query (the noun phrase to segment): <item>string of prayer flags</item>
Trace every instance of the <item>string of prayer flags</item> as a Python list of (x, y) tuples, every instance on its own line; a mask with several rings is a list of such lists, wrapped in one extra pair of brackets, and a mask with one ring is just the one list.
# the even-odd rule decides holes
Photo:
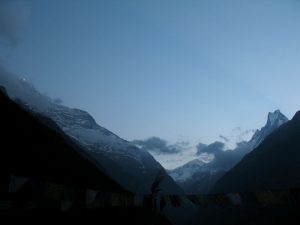
[(86, 192), (86, 203), (87, 209), (92, 209), (100, 206), (100, 203), (101, 202), (97, 201), (96, 196), (97, 198), (98, 191), (88, 190)]
[(298, 207), (300, 203), (300, 188), (296, 188), (280, 190), (250, 192), (230, 193), (224, 193), (208, 195), (163, 195), (157, 194), (147, 195), (103, 192), (95, 190), (85, 190), (80, 188), (68, 187), (62, 185), (50, 183), (45, 183), (44, 181), (31, 179), (15, 176), (7, 176), (4, 192), (9, 194), (3, 195), (4, 199), (0, 203), (0, 210), (9, 210), (14, 206), (14, 202), (9, 198), (15, 195), (14, 199), (19, 198), (23, 200), (18, 203), (24, 210), (35, 210), (42, 207), (65, 211), (77, 209), (92, 209), (108, 207), (146, 207), (155, 211), (163, 210), (167, 204), (171, 205), (176, 208), (184, 204), (190, 204), (190, 201), (196, 205), (203, 207), (209, 206), (228, 207), (226, 206), (257, 205), (261, 206), (278, 205), (286, 205), (292, 207)]

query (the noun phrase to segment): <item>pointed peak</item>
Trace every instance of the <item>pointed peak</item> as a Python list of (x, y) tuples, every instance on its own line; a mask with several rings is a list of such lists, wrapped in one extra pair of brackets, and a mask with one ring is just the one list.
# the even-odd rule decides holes
[(268, 122), (266, 122), (272, 125), (280, 123), (281, 124), (288, 121), (288, 119), (285, 115), (281, 113), (281, 111), (277, 109), (273, 112), (269, 112), (268, 115)]
[(275, 110), (274, 112), (270, 112), (268, 113), (268, 117), (276, 116), (279, 115), (283, 115), (279, 109)]

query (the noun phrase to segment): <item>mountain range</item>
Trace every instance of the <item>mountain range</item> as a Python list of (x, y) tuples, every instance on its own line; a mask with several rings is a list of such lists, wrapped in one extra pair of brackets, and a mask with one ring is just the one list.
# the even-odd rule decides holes
[(236, 148), (232, 150), (226, 150), (225, 144), (219, 142), (215, 142), (209, 145), (202, 144), (198, 149), (198, 154), (205, 153), (214, 155), (214, 159), (210, 163), (205, 163), (198, 159), (189, 162), (173, 170), (169, 171), (170, 176), (173, 178), (186, 193), (209, 193), (211, 188), (214, 186), (215, 182), (238, 163), (244, 156), (262, 143), (263, 140), (280, 126), (288, 121), (287, 117), (282, 114), (278, 109), (272, 113), (269, 113), (265, 126), (255, 132), (252, 138), (247, 142), (238, 143)]
[[(252, 138), (247, 142), (238, 143), (235, 149), (226, 149), (225, 143), (217, 142), (207, 145), (198, 145), (199, 158), (166, 173), (165, 169), (144, 149), (138, 148), (133, 144), (121, 138), (98, 124), (90, 114), (80, 109), (75, 109), (62, 105), (37, 91), (30, 83), (23, 79), (17, 79), (13, 76), (0, 76), (0, 84), (6, 86), (7, 92), (1, 89), (0, 93), (1, 133), (3, 147), (1, 151), (0, 164), (1, 169), (0, 176), (2, 180), (8, 180), (10, 174), (40, 179), (62, 184), (109, 191), (144, 194), (150, 194), (153, 182), (158, 174), (163, 175), (163, 180), (161, 184), (162, 194), (184, 194), (183, 189), (187, 194), (194, 193), (200, 194), (211, 193), (246, 192), (250, 191), (274, 189), (288, 189), (300, 187), (300, 138), (300, 112), (296, 113), (292, 120), (288, 120), (279, 110), (269, 113), (265, 126), (255, 132)], [(172, 208), (169, 203), (165, 208), (164, 214), (175, 224), (183, 224), (194, 216), (197, 225), (199, 219), (210, 225), (210, 218), (202, 214), (197, 214), (194, 206), (184, 200), (185, 204), (176, 209)], [(200, 156), (205, 153), (214, 155), (213, 160), (207, 163), (200, 160)], [(230, 222), (238, 211), (230, 208), (226, 210)], [(271, 208), (261, 220), (268, 219), (275, 209)], [(213, 208), (209, 215), (222, 215), (226, 212), (218, 212)], [(251, 206), (251, 215), (257, 218), (256, 209)], [(247, 207), (242, 209), (244, 218), (249, 211)], [(218, 225), (222, 217), (214, 216)], [(1, 194), (4, 187), (3, 182), (0, 186)]]
[(212, 192), (223, 192), (246, 191), (277, 189), (288, 189), (298, 187), (300, 186), (300, 138), (300, 112), (298, 111), (292, 119), (275, 130), (269, 135), (252, 151), (248, 154), (233, 168), (229, 171), (216, 183), (212, 189)]

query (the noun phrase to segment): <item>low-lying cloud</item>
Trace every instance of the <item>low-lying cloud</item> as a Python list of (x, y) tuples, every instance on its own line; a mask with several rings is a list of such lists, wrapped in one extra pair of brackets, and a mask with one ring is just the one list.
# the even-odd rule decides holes
[(226, 149), (226, 145), (224, 143), (220, 142), (215, 142), (203, 148), (202, 143), (200, 146), (202, 147), (197, 149), (197, 155), (202, 156), (200, 155), (206, 154), (210, 154), (214, 156), (214, 159), (210, 162), (211, 168), (211, 169), (226, 170), (227, 170), (233, 167), (236, 163), (240, 161), (243, 156), (247, 153), (247, 147), (246, 142), (241, 142), (237, 143), (237, 147), (233, 150)]
[(214, 154), (218, 153), (225, 150), (225, 144), (221, 142), (215, 142), (213, 143), (208, 145), (204, 145), (201, 143), (200, 142), (197, 146), (197, 155), (199, 155), (203, 153)]
[(227, 139), (227, 137), (223, 135), (219, 135), (220, 138), (226, 142), (229, 142), (230, 141), (228, 137)]
[(204, 161), (208, 158), (204, 155), (198, 156), (196, 154), (196, 146), (192, 145), (187, 141), (178, 141), (171, 144), (165, 140), (158, 137), (154, 137), (144, 140), (136, 140), (131, 142), (140, 148), (147, 151), (167, 170), (171, 170), (183, 165), (188, 162), (197, 158), (202, 158)]
[(180, 146), (185, 144), (183, 143), (178, 143), (170, 145), (168, 145), (167, 141), (158, 137), (152, 137), (145, 140), (134, 140), (132, 143), (136, 145), (140, 148), (147, 151), (159, 154), (174, 154), (179, 152), (182, 150), (182, 146)]

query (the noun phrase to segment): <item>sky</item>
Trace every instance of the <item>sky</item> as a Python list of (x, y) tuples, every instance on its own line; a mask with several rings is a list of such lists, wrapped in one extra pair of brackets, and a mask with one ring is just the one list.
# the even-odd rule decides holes
[(171, 142), (210, 143), (223, 139), (219, 136), (238, 138), (243, 133), (263, 126), (266, 121), (268, 112), (279, 109), (290, 119), (300, 107), (300, 0), (187, 0), (183, 1), (173, 0), (88, 0), (0, 0), (0, 63), (10, 71), (32, 82), (37, 89), (51, 97), (61, 99), (65, 105), (86, 110), (95, 118), (98, 123), (123, 138), (129, 140), (141, 140), (156, 136)]

